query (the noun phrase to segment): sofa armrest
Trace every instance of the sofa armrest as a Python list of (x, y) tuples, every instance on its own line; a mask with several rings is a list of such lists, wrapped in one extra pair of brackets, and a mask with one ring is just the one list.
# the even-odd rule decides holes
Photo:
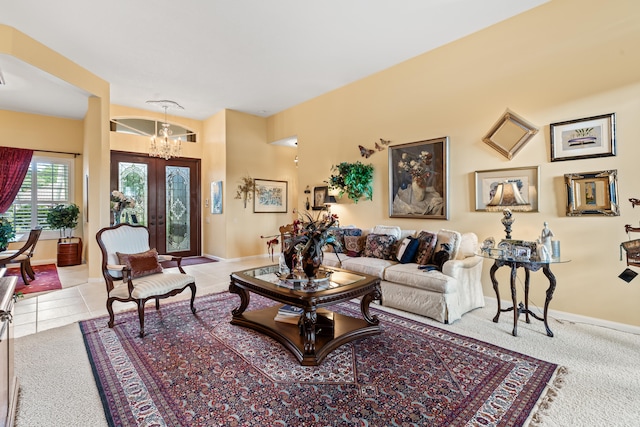
[(482, 267), (483, 258), (479, 256), (471, 256), (463, 259), (451, 260), (445, 262), (442, 269), (443, 274), (452, 277), (458, 277), (465, 270), (473, 269), (480, 265), (480, 270)]

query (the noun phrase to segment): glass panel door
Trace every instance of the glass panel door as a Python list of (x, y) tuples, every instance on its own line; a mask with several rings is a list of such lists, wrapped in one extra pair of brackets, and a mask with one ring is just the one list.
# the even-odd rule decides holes
[(189, 219), (190, 215), (190, 171), (189, 167), (165, 166), (166, 207), (167, 216), (166, 227), (166, 249), (167, 253), (186, 251), (190, 250), (190, 223)]
[(180, 256), (196, 256), (201, 254), (200, 233), (201, 228), (200, 219), (200, 196), (199, 191), (200, 161), (196, 159), (172, 159), (168, 160), (153, 158), (137, 153), (111, 152), (111, 190), (119, 190), (126, 196), (135, 199), (135, 207), (125, 209), (120, 216), (120, 222), (136, 223), (148, 227), (150, 236), (150, 247), (157, 248), (158, 252)]

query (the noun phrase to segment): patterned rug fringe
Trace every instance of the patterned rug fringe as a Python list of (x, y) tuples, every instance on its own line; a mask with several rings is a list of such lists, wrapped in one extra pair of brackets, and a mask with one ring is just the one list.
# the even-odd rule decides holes
[(549, 385), (533, 411), (528, 424), (524, 423), (530, 427), (536, 427), (541, 426), (545, 415), (553, 402), (558, 395), (559, 391), (565, 384), (565, 378), (568, 373), (568, 369), (564, 366), (559, 366)]

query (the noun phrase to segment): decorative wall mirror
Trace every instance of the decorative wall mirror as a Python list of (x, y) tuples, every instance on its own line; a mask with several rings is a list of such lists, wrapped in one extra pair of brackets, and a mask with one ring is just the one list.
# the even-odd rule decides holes
[(538, 132), (538, 128), (508, 109), (499, 120), (494, 125), (484, 138), (483, 141), (511, 160), (516, 153), (521, 150), (528, 141)]

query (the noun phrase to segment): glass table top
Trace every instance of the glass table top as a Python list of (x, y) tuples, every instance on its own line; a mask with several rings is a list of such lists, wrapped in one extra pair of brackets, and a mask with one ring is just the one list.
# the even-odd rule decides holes
[(306, 276), (292, 275), (281, 275), (278, 264), (262, 267), (242, 271), (241, 274), (271, 283), (277, 286), (285, 288), (313, 292), (345, 286), (352, 284), (365, 279), (365, 277), (352, 272), (334, 269), (327, 267), (321, 267), (316, 278), (309, 280)]

